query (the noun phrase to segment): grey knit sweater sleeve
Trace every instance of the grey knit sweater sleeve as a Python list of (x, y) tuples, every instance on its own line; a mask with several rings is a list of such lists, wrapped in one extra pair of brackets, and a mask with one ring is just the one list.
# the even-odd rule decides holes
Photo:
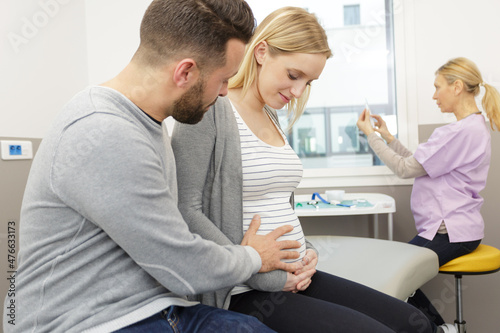
[(427, 173), (420, 163), (414, 158), (412, 153), (402, 145), (398, 139), (394, 139), (388, 146), (375, 132), (368, 135), (368, 142), (370, 146), (377, 155), (384, 163), (390, 169), (400, 178), (406, 179), (407, 178), (414, 178), (426, 175)]
[(16, 327), (8, 326), (7, 332), (66, 332), (79, 332), (98, 327), (103, 331), (112, 331), (148, 317), (171, 305), (190, 305), (182, 295), (202, 293), (243, 282), (260, 269), (260, 258), (255, 250), (240, 246), (219, 246), (190, 232), (177, 207), (177, 186), (173, 154), (159, 124), (155, 123), (125, 97), (113, 90), (101, 87), (95, 87), (81, 93), (68, 103), (43, 141), (34, 159), (24, 196), (21, 215), (19, 263), (16, 296), (19, 300)]
[(390, 148), (396, 152), (396, 154), (400, 155), (405, 158), (410, 157), (414, 154), (406, 148), (396, 137), (395, 139), (391, 141), (388, 145)]

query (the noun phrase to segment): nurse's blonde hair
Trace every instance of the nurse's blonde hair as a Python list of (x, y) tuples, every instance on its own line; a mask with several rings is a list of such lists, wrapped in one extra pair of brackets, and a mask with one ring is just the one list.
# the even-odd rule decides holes
[(483, 82), (483, 79), (479, 70), (475, 63), (466, 58), (460, 57), (450, 60), (436, 71), (435, 75), (442, 75), (449, 85), (458, 80), (462, 81), (467, 92), (477, 96), (480, 92), (480, 87), (484, 85), (485, 93), (481, 103), (487, 116), (490, 121), (490, 125), (493, 130), (495, 129), (500, 130), (500, 93), (492, 86)]
[[(252, 38), (246, 48), (244, 57), (238, 72), (229, 82), (228, 89), (237, 88), (242, 88), (242, 94), (245, 95), (251, 86), (256, 81), (258, 64), (254, 56), (254, 49), (263, 41), (267, 42), (269, 51), (272, 56), (292, 53), (323, 54), (327, 59), (332, 56), (332, 52), (329, 47), (326, 33), (315, 15), (301, 8), (288, 6), (276, 10), (267, 16), (257, 27)], [(287, 105), (288, 113), (290, 121), (288, 126), (289, 130), (303, 113), (310, 93), (310, 86), (308, 85), (300, 98), (291, 100)]]

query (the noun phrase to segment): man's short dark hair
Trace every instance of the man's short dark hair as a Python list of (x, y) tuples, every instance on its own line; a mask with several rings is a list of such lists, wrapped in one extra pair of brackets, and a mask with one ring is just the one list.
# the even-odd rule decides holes
[(170, 60), (176, 60), (184, 58), (193, 58), (199, 66), (216, 67), (223, 66), (225, 62), (226, 45), (229, 40), (234, 38), (240, 40), (246, 44), (251, 37), (255, 26), (255, 20), (251, 10), (247, 3), (242, 0), (154, 0), (145, 12), (141, 25), (140, 34), (141, 43), (135, 57), (141, 62), (155, 67)]

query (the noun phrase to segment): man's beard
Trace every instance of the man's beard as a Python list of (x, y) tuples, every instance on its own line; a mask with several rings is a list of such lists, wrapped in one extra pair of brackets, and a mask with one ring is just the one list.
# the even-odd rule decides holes
[(195, 124), (199, 122), (203, 117), (209, 106), (214, 105), (217, 98), (210, 104), (204, 105), (202, 100), (205, 87), (205, 81), (200, 78), (199, 82), (198, 82), (190, 88), (177, 100), (173, 103), (172, 117), (176, 120), (182, 123), (189, 124)]

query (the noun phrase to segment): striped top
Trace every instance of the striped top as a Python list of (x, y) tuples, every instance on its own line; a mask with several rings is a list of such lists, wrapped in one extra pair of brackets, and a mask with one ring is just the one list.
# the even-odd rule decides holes
[[(286, 137), (282, 134), (283, 139), (285, 142), (284, 146), (278, 147), (270, 145), (262, 141), (251, 131), (233, 106), (233, 110), (236, 118), (240, 136), (242, 159), (243, 191), (243, 231), (247, 231), (252, 218), (256, 214), (261, 215), (261, 225), (257, 234), (266, 234), (280, 226), (290, 225), (294, 227), (293, 231), (282, 236), (277, 240), (296, 240), (301, 243), (299, 259), (283, 260), (289, 262), (300, 261), (305, 254), (306, 248), (305, 239), (300, 222), (290, 203), (290, 197), (301, 180), (303, 171), (302, 163), (287, 141)], [(237, 287), (239, 292), (245, 291)], [(233, 290), (233, 294), (238, 293)]]

